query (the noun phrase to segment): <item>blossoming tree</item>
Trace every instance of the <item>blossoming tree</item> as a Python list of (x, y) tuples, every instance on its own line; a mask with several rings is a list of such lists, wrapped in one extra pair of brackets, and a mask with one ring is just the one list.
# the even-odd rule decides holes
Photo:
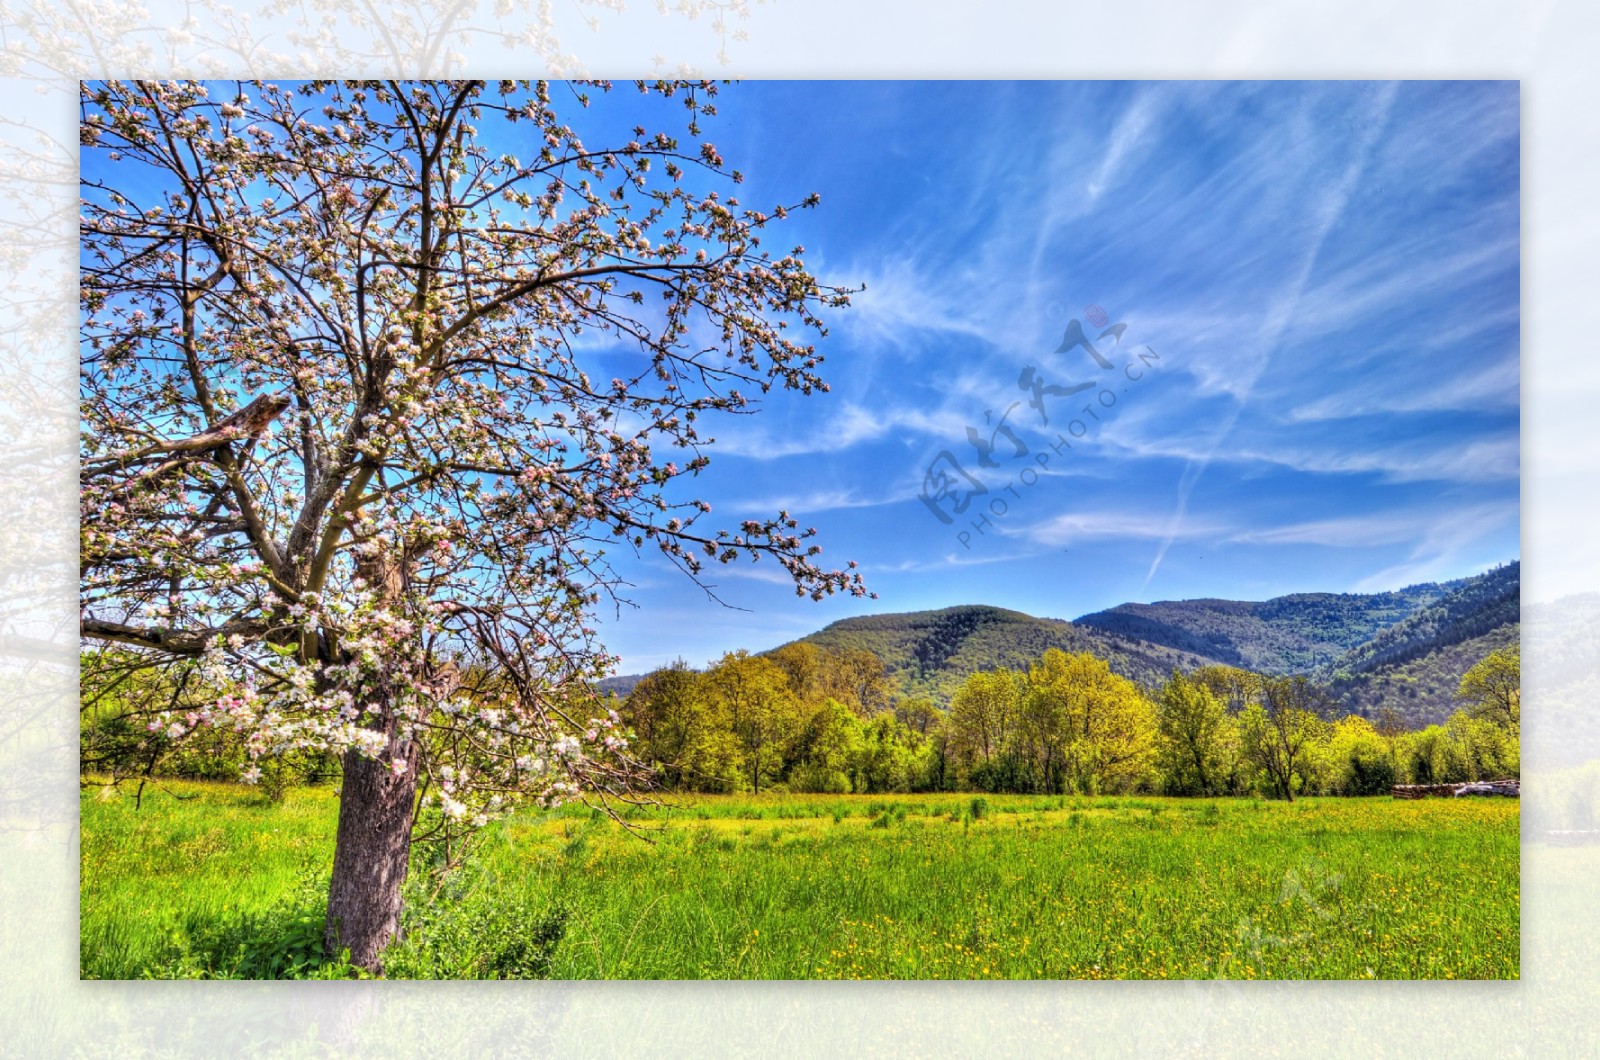
[[(327, 925), (328, 947), (373, 970), (396, 930), (412, 835), (420, 813), (473, 824), (519, 799), (626, 795), (633, 770), (615, 720), (589, 690), (611, 665), (587, 616), (618, 581), (605, 549), (657, 550), (696, 580), (708, 564), (764, 555), (784, 566), (801, 595), (866, 592), (855, 571), (820, 567), (815, 546), (787, 513), (717, 531), (700, 528), (710, 505), (675, 495), (674, 481), (703, 469), (707, 413), (751, 411), (750, 398), (771, 389), (824, 390), (810, 336), (822, 332), (821, 311), (847, 304), (848, 291), (818, 283), (795, 251), (773, 255), (761, 235), (800, 203), (756, 211), (729, 195), (740, 178), (698, 134), (717, 93), (711, 83), (641, 83), (637, 111), (684, 127), (678, 136), (637, 126), (603, 148), (587, 144), (556, 113), (603, 99), (609, 118), (624, 105), (611, 87), (480, 82), (247, 84), (91, 83), (82, 86), (81, 636), (108, 649), (85, 652), (86, 664), (184, 668), (141, 719), (149, 740), (170, 743), (207, 730), (237, 732), (252, 759), (311, 749), (340, 755), (342, 783)], [(601, 359), (630, 369), (591, 376)]]

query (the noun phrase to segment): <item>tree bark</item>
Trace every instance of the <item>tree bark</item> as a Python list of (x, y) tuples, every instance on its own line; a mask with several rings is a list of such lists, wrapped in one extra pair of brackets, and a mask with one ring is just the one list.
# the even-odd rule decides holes
[(402, 903), (401, 889), (407, 875), (416, 788), (416, 753), (406, 755), (407, 769), (397, 776), (386, 762), (365, 758), (352, 751), (344, 755), (337, 835), (325, 930), (325, 946), (331, 958), (348, 948), (351, 963), (375, 974), (382, 973), (382, 952), (398, 933)]

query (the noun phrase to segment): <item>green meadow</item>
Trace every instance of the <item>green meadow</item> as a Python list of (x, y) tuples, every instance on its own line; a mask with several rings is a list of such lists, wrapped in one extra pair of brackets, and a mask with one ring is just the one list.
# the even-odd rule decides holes
[[(1291, 804), (1253, 800), (968, 795), (776, 796), (685, 796), (628, 812), (627, 827), (585, 806), (520, 813), (486, 828), (461, 867), (441, 873), (420, 854), (412, 872), (404, 937), (384, 961), (394, 977), (520, 977), (649, 979), (1514, 978), (1519, 975), (1519, 807), (1513, 799), (1304, 798)], [(86, 978), (205, 977), (308, 977), (345, 974), (318, 953), (337, 806), (328, 788), (293, 789), (277, 804), (246, 787), (165, 781), (147, 788), (139, 808), (128, 791), (84, 790), (81, 823), (81, 974)]]

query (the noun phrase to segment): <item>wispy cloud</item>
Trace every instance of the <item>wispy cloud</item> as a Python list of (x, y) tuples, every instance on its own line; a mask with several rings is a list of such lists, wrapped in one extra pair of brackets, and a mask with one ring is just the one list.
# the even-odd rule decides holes
[(1369, 383), (1330, 395), (1291, 409), (1285, 417), (1292, 422), (1319, 421), (1398, 412), (1430, 412), (1493, 408), (1517, 408), (1520, 402), (1520, 363), (1517, 357), (1502, 357), (1473, 371), (1412, 386), (1402, 385), (1399, 381)]
[(1169, 514), (1104, 511), (1061, 513), (1017, 532), (1040, 544), (1057, 547), (1089, 540), (1173, 540), (1180, 535), (1187, 539), (1208, 539), (1216, 536), (1221, 528), (1209, 521), (1191, 521), (1185, 525), (1174, 527)]
[(1356, 516), (1338, 517), (1242, 531), (1229, 535), (1226, 541), (1238, 544), (1299, 545), (1311, 544), (1341, 548), (1371, 548), (1410, 542), (1424, 543), (1438, 539), (1441, 526), (1479, 528), (1500, 525), (1517, 515), (1515, 505), (1485, 503), (1443, 512), (1436, 508), (1393, 512), (1385, 511)]
[(1369, 107), (1366, 123), (1347, 167), (1335, 182), (1322, 193), (1314, 209), (1315, 224), (1308, 236), (1298, 269), (1270, 307), (1260, 331), (1258, 342), (1259, 356), (1238, 399), (1238, 404), (1228, 415), (1202, 459), (1190, 463), (1179, 479), (1169, 533), (1157, 548), (1143, 583), (1148, 586), (1181, 530), (1187, 511), (1189, 496), (1215, 454), (1234, 427), (1247, 404), (1254, 386), (1293, 320), (1330, 232), (1339, 222), (1367, 164), (1369, 154), (1388, 121), (1398, 87), (1393, 83), (1382, 86)]
[(984, 339), (989, 335), (980, 317), (970, 312), (976, 300), (958, 297), (958, 292), (951, 289), (949, 267), (939, 270), (920, 268), (915, 260), (902, 254), (882, 257), (850, 272), (864, 284), (864, 290), (852, 296), (850, 309), (842, 318), (843, 332), (853, 339), (883, 343), (903, 349), (915, 349), (930, 331)]
[(1181, 459), (1195, 464), (1221, 462), (1244, 465), (1255, 464), (1298, 472), (1324, 474), (1372, 474), (1384, 483), (1433, 482), (1480, 483), (1514, 479), (1519, 475), (1520, 445), (1515, 435), (1463, 441), (1446, 438), (1429, 441), (1407, 440), (1371, 443), (1367, 448), (1340, 447), (1335, 440), (1318, 446), (1290, 441), (1271, 447), (1250, 443), (1234, 446), (1199, 449), (1179, 439), (1131, 438), (1122, 435), (1102, 440), (1102, 445), (1130, 456)]
[(727, 503), (729, 509), (736, 512), (750, 511), (767, 512), (782, 510), (798, 515), (822, 512), (880, 507), (901, 502), (916, 497), (917, 491), (907, 482), (902, 489), (894, 490), (874, 496), (864, 496), (850, 488), (835, 488), (788, 494), (778, 493), (759, 498), (735, 500)]
[(1150, 141), (1152, 128), (1163, 108), (1166, 91), (1160, 86), (1146, 86), (1135, 98), (1122, 114), (1112, 132), (1109, 142), (1098, 166), (1084, 188), (1091, 205), (1100, 198), (1117, 180), (1123, 168), (1124, 161)]
[(783, 435), (770, 431), (746, 431), (731, 435), (720, 431), (710, 451), (715, 455), (729, 455), (757, 461), (768, 461), (797, 456), (840, 453), (860, 445), (895, 436), (954, 444), (965, 439), (967, 426), (983, 423), (982, 414), (972, 415), (973, 402), (965, 402), (966, 408), (959, 408), (952, 402), (942, 407), (922, 408), (900, 405), (875, 410), (847, 401), (836, 414), (826, 415), (809, 423), (806, 430)]
[(1519, 513), (1514, 505), (1486, 506), (1454, 514), (1449, 518), (1434, 521), (1403, 562), (1379, 570), (1354, 585), (1354, 591), (1374, 591), (1431, 580), (1456, 576), (1466, 568), (1506, 559), (1488, 544), (1494, 534), (1508, 526), (1517, 525)]

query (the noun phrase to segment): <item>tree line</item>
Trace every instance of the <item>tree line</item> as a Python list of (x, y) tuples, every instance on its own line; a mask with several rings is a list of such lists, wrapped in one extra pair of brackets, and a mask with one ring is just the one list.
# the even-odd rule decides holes
[(635, 751), (667, 789), (706, 792), (760, 791), (859, 792), (958, 790), (1055, 794), (1148, 792), (1178, 795), (1361, 795), (1385, 793), (1397, 783), (1441, 783), (1512, 776), (1519, 774), (1520, 660), (1516, 647), (1490, 652), (1465, 674), (1456, 693), (1463, 706), (1443, 724), (1406, 732), (1392, 714), (1338, 716), (1328, 689), (1304, 676), (1270, 676), (1220, 664), (1171, 675), (1159, 688), (1148, 688), (1118, 674), (1102, 658), (1051, 648), (1025, 668), (979, 671), (967, 676), (945, 711), (923, 697), (897, 697), (880, 661), (869, 652), (794, 643), (763, 656), (734, 651), (700, 672), (681, 661), (645, 676), (623, 701), (620, 716), (633, 731)]

